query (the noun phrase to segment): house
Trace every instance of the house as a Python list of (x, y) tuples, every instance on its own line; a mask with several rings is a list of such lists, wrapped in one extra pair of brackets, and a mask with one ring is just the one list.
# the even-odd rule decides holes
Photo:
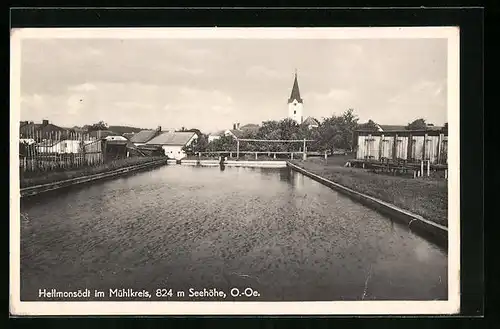
[(308, 117), (303, 121), (302, 125), (307, 127), (309, 129), (318, 128), (320, 123), (319, 122), (318, 120), (312, 117)]
[(130, 139), (131, 142), (136, 146), (146, 145), (146, 144), (161, 133), (161, 127), (159, 127), (155, 130), (143, 130), (139, 132), (134, 134)]
[(191, 145), (194, 141), (198, 139), (198, 135), (194, 132), (165, 132), (160, 134), (146, 143), (146, 146), (158, 146), (162, 148), (164, 152), (164, 154), (170, 158), (176, 159), (180, 159), (184, 158), (187, 154), (183, 151), (183, 147)]
[(217, 140), (221, 138), (221, 136), (224, 136), (225, 132), (226, 131), (217, 131), (219, 132), (210, 133), (208, 136), (208, 143), (212, 142), (213, 141)]
[(74, 153), (72, 154), (80, 153), (82, 148), (81, 147), (82, 142), (78, 140), (73, 140), (66, 139), (62, 140), (45, 140), (41, 142), (36, 144), (36, 149), (38, 153), (63, 154), (69, 154)]
[(224, 131), (223, 135), (225, 136), (229, 136), (235, 139), (241, 138), (245, 135), (246, 131), (241, 130), (240, 127), (240, 123), (234, 123), (233, 125), (233, 129), (229, 129)]
[(380, 125), (376, 124), (369, 127), (363, 123), (354, 133), (354, 140), (356, 152), (356, 159), (381, 161), (390, 159), (393, 160), (405, 160), (411, 162), (418, 162), (422, 160), (429, 160), (431, 164), (447, 164), (447, 153), (448, 135), (446, 127), (429, 126), (424, 129), (416, 130), (410, 130), (401, 125)]
[(127, 147), (130, 142), (129, 140), (122, 136), (114, 135), (109, 135), (104, 138), (105, 144), (106, 159), (114, 159), (128, 157)]
[(69, 131), (68, 130), (50, 123), (48, 120), (42, 120), (42, 124), (36, 124), (32, 121), (28, 122), (29, 121), (21, 121), (19, 130), (20, 138), (34, 138), (41, 137), (54, 136), (58, 134), (62, 136)]
[(244, 134), (244, 132), (240, 130), (234, 129), (230, 129), (232, 130), (227, 130), (224, 132), (224, 136), (229, 136), (235, 139), (243, 138)]

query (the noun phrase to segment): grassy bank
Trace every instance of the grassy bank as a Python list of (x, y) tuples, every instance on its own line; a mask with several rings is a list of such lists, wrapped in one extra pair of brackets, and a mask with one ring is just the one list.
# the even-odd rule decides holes
[(442, 179), (423, 178), (417, 179), (373, 173), (363, 169), (357, 168), (351, 168), (343, 166), (349, 157), (340, 157), (330, 157), (326, 163), (324, 159), (315, 158), (311, 158), (306, 161), (294, 160), (293, 163), (311, 172), (347, 187), (357, 191), (390, 203), (404, 209), (420, 215), (427, 219), (448, 227), (447, 212), (448, 202), (447, 181)]
[(59, 181), (90, 175), (103, 173), (118, 169), (159, 160), (166, 157), (133, 157), (111, 161), (97, 166), (76, 168), (69, 169), (62, 171), (32, 172), (20, 172), (20, 184), (21, 188), (56, 182)]

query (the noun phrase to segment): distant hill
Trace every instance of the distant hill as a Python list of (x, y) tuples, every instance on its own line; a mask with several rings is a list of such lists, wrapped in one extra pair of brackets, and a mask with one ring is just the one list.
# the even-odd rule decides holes
[(137, 133), (146, 129), (133, 127), (125, 126), (109, 126), (108, 129), (109, 130), (121, 135), (125, 133)]

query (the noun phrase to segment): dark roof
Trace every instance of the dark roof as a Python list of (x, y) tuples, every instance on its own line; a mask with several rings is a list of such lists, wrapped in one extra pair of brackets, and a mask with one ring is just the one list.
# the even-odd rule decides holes
[(157, 131), (155, 130), (143, 130), (135, 134), (131, 137), (130, 141), (134, 143), (146, 143), (152, 139), (157, 135)]
[(295, 99), (300, 103), (304, 102), (303, 101), (300, 96), (300, 94), (297, 77), (297, 73), (295, 73), (295, 76), (293, 85), (290, 97), (288, 101), (288, 103), (292, 103)]
[(316, 119), (312, 117), (309, 117), (305, 119), (302, 124), (307, 125), (318, 125), (319, 127), (319, 121)]
[(135, 134), (133, 133), (123, 133), (122, 136), (130, 140)]
[(50, 123), (45, 125), (43, 124), (25, 123), (21, 123), (19, 133), (26, 136), (30, 137), (34, 137), (33, 135), (36, 133), (48, 134), (56, 132), (63, 132), (67, 131), (67, 130), (58, 126), (51, 124)]
[(194, 132), (165, 132), (147, 142), (146, 145), (172, 145), (183, 146), (187, 144), (193, 137), (193, 136), (198, 135)]
[(372, 127), (368, 127), (368, 123), (358, 124), (358, 129), (355, 131), (366, 132), (411, 132), (439, 131), (446, 129), (440, 126), (428, 126), (422, 129), (407, 129), (407, 125), (385, 125), (375, 124), (378, 128)]
[(380, 128), (384, 131), (404, 130), (406, 129), (406, 126), (402, 125), (379, 125)]
[(232, 130), (228, 130), (235, 136), (237, 137), (235, 138), (239, 138), (243, 137), (244, 132), (243, 131), (231, 129)]

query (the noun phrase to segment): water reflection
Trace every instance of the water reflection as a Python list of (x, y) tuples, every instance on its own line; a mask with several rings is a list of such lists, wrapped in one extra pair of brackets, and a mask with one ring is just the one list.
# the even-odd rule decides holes
[(184, 290), (189, 286), (227, 288), (227, 278), (243, 281), (237, 272), (249, 279), (252, 287), (262, 293), (262, 300), (358, 300), (363, 294), (367, 272), (373, 271), (365, 299), (423, 300), (447, 297), (447, 259), (446, 254), (383, 216), (288, 168), (274, 169), (225, 167), (167, 166), (159, 169), (118, 180), (102, 182), (40, 202), (24, 203), (21, 209), (23, 216), (21, 230), (21, 297), (34, 300), (40, 287), (53, 287), (62, 291), (85, 286), (91, 289), (107, 289), (118, 284), (138, 290), (159, 288), (166, 282), (173, 289)]

